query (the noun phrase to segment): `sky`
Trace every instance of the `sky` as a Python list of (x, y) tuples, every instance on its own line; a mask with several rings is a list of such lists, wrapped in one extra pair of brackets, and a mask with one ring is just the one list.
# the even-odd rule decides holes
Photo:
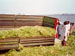
[(70, 13), (68, 14), (72, 13), (70, 14), (75, 14), (75, 6), (74, 8), (75, 4), (75, 0), (0, 0), (0, 14), (18, 14), (31, 15), (44, 15), (57, 14), (61, 14)]

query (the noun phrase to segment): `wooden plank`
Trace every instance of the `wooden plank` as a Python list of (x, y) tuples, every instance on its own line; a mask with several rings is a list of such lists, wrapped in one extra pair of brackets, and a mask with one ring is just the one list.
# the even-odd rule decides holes
[(24, 44), (24, 47), (31, 47), (38, 46), (36, 47), (43, 46), (53, 46), (55, 44), (43, 44), (41, 45), (31, 45), (25, 46)]
[(20, 38), (20, 44), (21, 44), (25, 47), (32, 46), (36, 46), (45, 45), (43, 46), (47, 45), (45, 46), (50, 45), (54, 45), (54, 39), (56, 39), (52, 36), (50, 37), (40, 37), (28, 38)]
[(19, 38), (9, 38), (5, 39), (0, 39), (0, 50), (3, 50), (12, 49), (14, 49), (12, 48), (17, 49), (19, 45)]
[(10, 18), (11, 17), (22, 18), (43, 18), (45, 16), (35, 15), (16, 15), (4, 14), (0, 14), (0, 17), (6, 17), (4, 18), (9, 17)]
[(9, 16), (7, 17), (12, 16), (16, 16), (13, 14), (0, 14), (0, 17)]
[(14, 26), (14, 23), (8, 22), (1, 23), (0, 21), (0, 26)]
[(43, 26), (45, 26), (55, 28), (55, 18), (45, 16), (43, 22)]
[(42, 25), (42, 23), (40, 22), (18, 22), (17, 21), (16, 26), (33, 26), (38, 25)]
[(0, 22), (14, 22), (16, 20), (0, 20)]
[(20, 41), (25, 41), (36, 40), (44, 40), (55, 39), (55, 37), (53, 36), (49, 36), (51, 37), (37, 37), (25, 38), (24, 37), (22, 38), (21, 36)]
[(49, 19), (54, 20), (56, 19), (53, 17), (44, 16), (44, 20), (45, 19), (51, 20)]
[[(9, 30), (14, 29), (14, 27), (8, 27), (10, 26), (5, 27), (1, 27), (0, 25), (0, 30)], [(16, 29), (17, 28), (15, 28), (15, 29)]]
[(30, 20), (26, 19), (28, 20), (16, 20), (16, 22), (42, 22), (42, 20)]
[(38, 43), (49, 42), (53, 42), (55, 40), (47, 40), (45, 41), (41, 40), (39, 41), (26, 41), (20, 42), (21, 44), (28, 43)]
[(43, 26), (51, 27), (54, 28), (55, 26), (55, 25), (47, 23), (43, 23)]
[(15, 22), (41, 22), (42, 24), (42, 20), (18, 20)]
[(42, 21), (44, 19), (40, 18), (34, 18), (36, 19), (32, 18), (18, 18), (15, 20), (38, 20)]
[(16, 20), (0, 20), (1, 23), (8, 22), (12, 22), (12, 23)]
[(15, 42), (19, 40), (20, 39), (15, 37), (15, 38), (10, 37), (12, 38), (0, 39), (0, 42)]
[(14, 26), (15, 22), (14, 24), (14, 20), (0, 20), (0, 26)]
[(0, 46), (5, 46), (10, 45), (14, 45), (18, 44), (18, 40), (15, 44), (15, 42), (7, 43), (8, 42), (3, 43), (0, 43)]
[(15, 44), (0, 44), (0, 48), (3, 47), (13, 47), (14, 45), (14, 47), (19, 45)]
[(15, 20), (15, 18), (8, 17), (7, 19), (7, 17), (3, 17), (1, 18), (0, 16), (0, 20)]
[(11, 49), (17, 49), (18, 47), (17, 43), (16, 45), (3, 45), (5, 46), (1, 45), (0, 48), (0, 50), (4, 50)]
[[(44, 43), (49, 42), (51, 41), (48, 41), (44, 42), (46, 41), (43, 41), (39, 42), (24, 42), (19, 44), (31, 44), (40, 43)], [(51, 42), (53, 42), (52, 40)]]
[(46, 43), (34, 43), (30, 44), (32, 43), (28, 44), (21, 44), (25, 47), (26, 46), (33, 46), (40, 45), (38, 46), (42, 45), (53, 44), (55, 43), (53, 42), (48, 42)]
[(48, 19), (44, 20), (43, 24), (44, 23), (55, 24), (55, 20), (47, 20)]
[(16, 24), (19, 23), (17, 24), (22, 23), (26, 24), (29, 23), (43, 23), (40, 21), (25, 21), (27, 22), (23, 21), (17, 21), (15, 22)]
[(33, 40), (34, 39), (30, 40), (24, 40), (26, 39), (22, 40), (19, 41), (23, 42), (36, 42), (47, 41), (53, 41), (55, 39), (41, 39), (35, 40), (37, 39)]
[(16, 17), (12, 16), (0, 16), (0, 19), (3, 19), (1, 18), (6, 19), (14, 19)]
[(26, 19), (31, 18), (35, 19), (39, 18), (43, 18), (43, 16), (35, 15), (16, 15), (17, 18), (28, 18)]
[(38, 26), (36, 25), (41, 26), (41, 24), (28, 24), (26, 25), (18, 25), (14, 27), (17, 28), (25, 26)]
[(16, 26), (31, 26), (40, 25), (41, 27), (42, 23), (37, 23), (33, 22), (32, 24), (32, 22), (28, 23), (24, 23), (20, 22), (22, 23), (16, 23)]
[(54, 26), (56, 25), (51, 23), (45, 22), (47, 23), (43, 23), (43, 25), (48, 24), (46, 25)]
[(35, 39), (33, 40), (20, 40), (20, 42), (36, 42), (47, 41), (54, 41), (54, 39), (49, 39), (43, 40), (45, 39), (39, 40), (40, 39), (36, 40)]
[(13, 44), (14, 42), (14, 44), (18, 43), (19, 40), (15, 41), (11, 41), (13, 40), (9, 41), (0, 41), (0, 44)]
[(4, 48), (0, 48), (0, 50), (5, 50), (14, 49), (18, 49), (18, 47), (2, 47)]
[(11, 28), (15, 28), (15, 26), (0, 26), (0, 30), (4, 29), (5, 30)]

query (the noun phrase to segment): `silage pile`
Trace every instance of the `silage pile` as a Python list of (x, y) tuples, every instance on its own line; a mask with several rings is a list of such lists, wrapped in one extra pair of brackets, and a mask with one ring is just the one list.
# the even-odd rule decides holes
[(51, 46), (47, 46), (33, 47), (24, 47), (20, 45), (20, 49), (19, 47), (20, 51), (15, 51), (17, 50), (13, 49), (4, 54), (0, 55), (1, 56), (75, 56), (75, 31), (68, 37), (67, 46), (62, 46), (58, 44), (58, 45)]
[(16, 29), (8, 30), (1, 30), (0, 33), (0, 38), (4, 38), (2, 39), (13, 37), (22, 37), (26, 38), (29, 37), (42, 36), (46, 37), (49, 36), (54, 36), (55, 34), (55, 30), (52, 28), (48, 27), (36, 26), (24, 26)]

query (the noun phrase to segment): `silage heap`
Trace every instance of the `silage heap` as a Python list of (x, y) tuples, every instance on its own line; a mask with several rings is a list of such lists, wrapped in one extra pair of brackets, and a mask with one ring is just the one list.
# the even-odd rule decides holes
[(47, 46), (33, 47), (23, 47), (21, 44), (19, 48), (20, 50), (21, 51), (17, 51), (14, 49), (10, 50), (6, 53), (1, 55), (0, 56), (75, 56), (75, 31), (68, 37), (67, 46), (62, 46), (59, 44), (52, 46)]
[(70, 35), (67, 42), (67, 46), (62, 46), (59, 44), (52, 46), (47, 46), (33, 47), (23, 47), (21, 44), (19, 48), (21, 50), (19, 51), (15, 51), (17, 50), (13, 49), (4, 54), (0, 55), (1, 56), (75, 56), (75, 31), (71, 34), (73, 35)]
[(37, 37), (44, 36), (45, 37), (50, 36), (54, 36), (55, 34), (55, 30), (52, 28), (48, 27), (36, 26), (24, 26), (16, 29), (8, 30), (1, 30), (0, 33), (0, 38), (4, 38), (2, 39), (8, 38), (19, 37), (24, 38), (33, 37)]

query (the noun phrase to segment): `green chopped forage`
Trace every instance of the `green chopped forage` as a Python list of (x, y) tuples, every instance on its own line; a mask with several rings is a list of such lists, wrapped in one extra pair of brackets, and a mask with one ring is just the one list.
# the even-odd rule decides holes
[(18, 37), (23, 37), (21, 38), (25, 37), (24, 38), (30, 37), (34, 37), (39, 36), (37, 37), (42, 36), (46, 37), (49, 36), (54, 36), (56, 32), (55, 33), (55, 29), (49, 27), (37, 26), (24, 26), (16, 29), (8, 30), (1, 30), (0, 33), (0, 38), (4, 38), (3, 39), (7, 38)]
[(20, 51), (16, 51), (15, 49), (10, 50), (4, 54), (0, 54), (0, 56), (75, 56), (75, 31), (68, 37), (67, 46), (63, 46), (59, 44), (57, 44), (53, 46), (42, 46), (36, 47), (38, 46), (34, 47), (23, 47), (20, 43), (19, 46)]

